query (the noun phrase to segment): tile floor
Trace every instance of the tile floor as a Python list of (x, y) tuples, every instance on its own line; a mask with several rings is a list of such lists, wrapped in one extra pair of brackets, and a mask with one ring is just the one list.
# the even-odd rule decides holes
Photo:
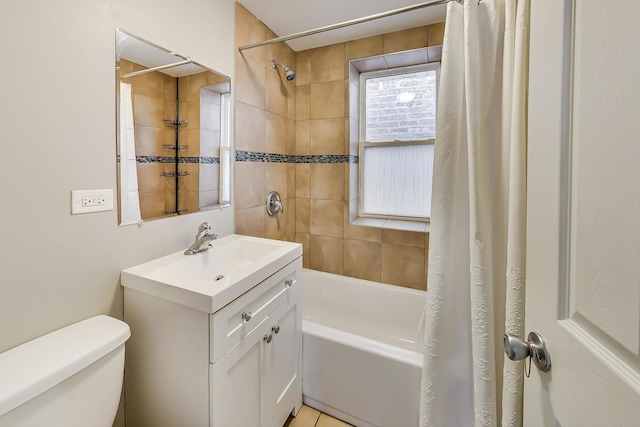
[(291, 415), (283, 427), (350, 427), (351, 425), (330, 416), (310, 407), (303, 405), (298, 414), (294, 419)]

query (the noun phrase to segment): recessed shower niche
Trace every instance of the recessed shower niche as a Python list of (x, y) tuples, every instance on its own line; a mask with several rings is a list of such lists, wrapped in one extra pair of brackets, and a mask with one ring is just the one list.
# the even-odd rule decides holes
[(230, 126), (231, 102), (229, 78), (193, 61), (189, 57), (172, 52), (118, 29), (116, 35), (118, 183), (119, 225), (139, 224), (145, 221), (229, 206), (230, 197), (231, 141)]

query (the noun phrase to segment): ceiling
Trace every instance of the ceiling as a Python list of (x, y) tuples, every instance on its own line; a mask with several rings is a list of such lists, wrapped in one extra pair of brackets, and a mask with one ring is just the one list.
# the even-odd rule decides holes
[[(279, 36), (283, 36), (317, 28), (421, 3), (415, 0), (253, 0), (237, 0), (248, 10)], [(446, 5), (436, 5), (368, 22), (288, 41), (289, 46), (295, 51), (299, 51), (380, 34), (387, 33), (445, 21)]]

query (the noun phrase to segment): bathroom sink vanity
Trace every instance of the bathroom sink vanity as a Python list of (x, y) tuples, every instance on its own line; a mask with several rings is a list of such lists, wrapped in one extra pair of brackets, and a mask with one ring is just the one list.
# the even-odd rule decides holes
[(126, 419), (128, 426), (282, 426), (291, 412), (297, 413), (302, 403), (301, 372), (301, 340), (300, 281), (302, 248), (299, 244), (235, 235), (231, 235), (214, 241), (210, 250), (190, 256), (176, 253), (121, 271), (125, 297), (125, 321), (130, 325), (132, 336), (128, 343), (125, 373)]

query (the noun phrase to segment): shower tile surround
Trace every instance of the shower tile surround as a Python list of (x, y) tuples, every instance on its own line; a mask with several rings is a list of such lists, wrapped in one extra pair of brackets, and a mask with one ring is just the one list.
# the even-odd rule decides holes
[[(296, 187), (295, 177), (297, 160), (295, 156), (296, 128), (295, 113), (295, 81), (286, 81), (280, 67), (276, 70), (269, 65), (272, 59), (288, 65), (293, 68), (295, 64), (295, 52), (282, 43), (236, 53), (235, 114), (235, 146), (236, 154), (234, 207), (236, 211), (236, 233), (284, 240), (295, 241), (295, 207)], [(236, 3), (236, 46), (269, 39), (276, 36), (240, 4)], [(266, 195), (271, 191), (276, 191), (280, 194), (285, 212), (268, 217), (265, 207)]]
[[(241, 234), (295, 241), (303, 244), (303, 267), (419, 289), (426, 289), (426, 266), (429, 233), (356, 225), (350, 224), (350, 197), (358, 186), (350, 178), (350, 173), (357, 173), (357, 148), (350, 147), (357, 136), (358, 118), (349, 95), (350, 81), (349, 60), (371, 56), (442, 45), (444, 24), (440, 23), (299, 52), (295, 52), (283, 43), (236, 52), (236, 184), (235, 189), (236, 231)], [(240, 46), (269, 39), (277, 36), (241, 5), (236, 4), (236, 45)], [(282, 195), (285, 212), (274, 217), (268, 216), (264, 207), (266, 194), (273, 189)], [(271, 59), (284, 63), (296, 72), (296, 80), (288, 81), (270, 66)]]

